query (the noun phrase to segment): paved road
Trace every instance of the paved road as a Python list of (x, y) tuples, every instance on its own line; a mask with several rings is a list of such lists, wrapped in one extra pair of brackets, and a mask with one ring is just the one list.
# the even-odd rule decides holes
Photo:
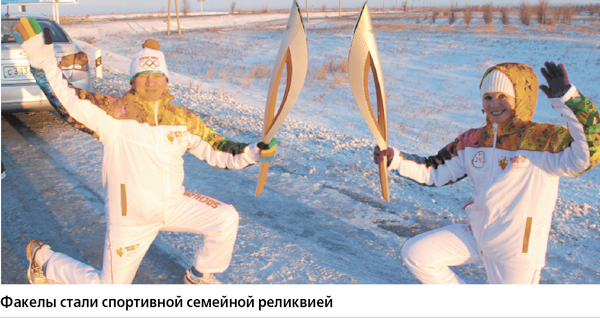
[[(36, 238), (45, 241), (58, 251), (65, 253), (98, 269), (101, 268), (105, 225), (102, 196), (95, 190), (88, 186), (74, 170), (60, 163), (60, 156), (48, 142), (38, 136), (29, 126), (40, 124), (21, 122), (30, 118), (11, 114), (2, 114), (2, 159), (8, 175), (2, 182), (1, 198), (2, 202), (1, 226), (2, 230), (2, 263), (1, 284), (26, 284), (27, 260), (25, 256), (25, 247), (29, 241)], [(133, 283), (142, 284), (156, 283), (167, 284), (177, 284), (181, 282), (185, 269), (157, 246), (152, 244), (138, 271)], [(49, 112), (42, 112), (35, 117), (38, 122), (40, 117), (45, 125), (57, 125), (56, 114)]]

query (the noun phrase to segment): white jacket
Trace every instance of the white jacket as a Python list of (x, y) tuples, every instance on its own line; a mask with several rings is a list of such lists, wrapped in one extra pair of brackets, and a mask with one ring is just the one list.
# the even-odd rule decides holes
[[(562, 116), (569, 127), (531, 122), (537, 96), (537, 78), (533, 72), (519, 64), (507, 64), (499, 67), (514, 83), (524, 78), (532, 84), (525, 88), (515, 85), (517, 91), (516, 114), (500, 125), (489, 122), (483, 128), (468, 130), (434, 156), (427, 158), (396, 151), (388, 170), (396, 170), (401, 175), (427, 186), (441, 186), (455, 182), (467, 176), (474, 185), (473, 202), (465, 208), (474, 235), (477, 241), (480, 254), (507, 266), (524, 268), (538, 268), (544, 265), (552, 214), (557, 198), (560, 176), (567, 176), (581, 173), (593, 167), (599, 161), (600, 119), (594, 106), (573, 87), (561, 98), (551, 99), (551, 104)], [(591, 124), (595, 125), (596, 133), (586, 135)]]
[[(184, 190), (183, 181), (184, 177), (183, 156), (186, 150), (212, 166), (228, 169), (239, 169), (255, 163), (260, 159), (260, 151), (254, 144), (251, 148), (244, 144), (229, 141), (204, 124), (200, 118), (186, 109), (169, 103), (174, 98), (166, 92), (159, 101), (152, 103), (142, 101), (132, 89), (120, 98), (89, 92), (71, 87), (57, 66), (56, 56), (51, 55), (38, 64), (30, 59), (30, 63), (36, 80), (52, 104), (67, 121), (75, 127), (94, 135), (104, 146), (102, 174), (109, 225), (136, 226), (160, 222), (173, 210), (183, 195)], [(219, 181), (207, 181), (214, 184)]]

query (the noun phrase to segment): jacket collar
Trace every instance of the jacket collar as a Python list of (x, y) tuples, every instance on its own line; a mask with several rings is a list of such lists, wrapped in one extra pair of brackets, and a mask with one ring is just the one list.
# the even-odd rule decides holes
[[(126, 92), (121, 100), (124, 107), (124, 118), (138, 121), (140, 123), (147, 123), (151, 125), (157, 125), (156, 120), (157, 118), (161, 122), (160, 112), (171, 108), (171, 102), (174, 98), (174, 96), (170, 94), (168, 90), (164, 92), (160, 99), (154, 102), (145, 101), (140, 98), (138, 93), (131, 89)], [(157, 101), (158, 103), (157, 114), (155, 114), (155, 108)]]
[[(123, 99), (131, 104), (137, 105), (141, 107), (150, 107), (154, 108), (156, 102), (151, 102), (142, 100), (134, 89), (130, 89), (124, 94)], [(169, 93), (168, 88), (157, 101), (159, 102), (159, 106), (163, 106), (170, 103), (175, 97)]]
[[(497, 125), (497, 136), (512, 134), (518, 131), (530, 121), (526, 121), (519, 119), (516, 115), (512, 115), (509, 119)], [(486, 118), (486, 129), (490, 134), (490, 136), (493, 136), (493, 122), (488, 118)]]

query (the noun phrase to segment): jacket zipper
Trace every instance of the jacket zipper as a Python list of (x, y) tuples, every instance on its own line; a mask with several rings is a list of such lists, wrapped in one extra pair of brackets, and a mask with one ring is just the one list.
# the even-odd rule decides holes
[[(491, 154), (489, 160), (493, 161), (495, 159), (497, 140), (497, 128), (498, 124), (494, 122), (493, 127), (494, 134), (493, 135), (493, 145)], [(494, 166), (491, 161), (489, 165), (489, 171), (488, 180), (484, 188), (485, 192), (482, 192), (482, 197), (486, 193), (493, 181), (493, 170)], [(481, 229), (480, 238), (479, 243), (482, 244), (486, 226), (489, 220), (489, 213), (484, 220)], [(480, 246), (480, 255), (484, 255), (482, 249)], [(482, 199), (483, 203), (485, 199)]]

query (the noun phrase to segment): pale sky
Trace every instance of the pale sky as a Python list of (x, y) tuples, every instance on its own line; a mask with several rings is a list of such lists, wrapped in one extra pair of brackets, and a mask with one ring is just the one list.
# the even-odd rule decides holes
[[(78, 5), (61, 5), (59, 9), (60, 15), (85, 14), (133, 13), (167, 11), (169, 0), (80, 0)], [(292, 0), (204, 0), (202, 10), (213, 11), (229, 11), (232, 3), (236, 2), (236, 7), (244, 10), (263, 9), (287, 9), (291, 7)], [(453, 3), (459, 6), (488, 4), (491, 0), (459, 0), (455, 1), (441, 0), (408, 0), (409, 6), (421, 7), (426, 6), (448, 6)], [(305, 9), (307, 1), (310, 9), (320, 10), (323, 6), (333, 9), (338, 8), (340, 0), (298, 0), (301, 9)], [(390, 8), (401, 5), (405, 0), (370, 0), (368, 5), (372, 8), (380, 8), (384, 6)], [(550, 5), (569, 4), (581, 4), (600, 3), (600, 0), (549, 0)], [(341, 0), (342, 8), (359, 8), (364, 4), (364, 0)], [(50, 6), (27, 6), (27, 12), (39, 12), (52, 15), (52, 10)], [(521, 4), (522, 0), (492, 0), (491, 4), (496, 5), (506, 4), (511, 5)], [(201, 11), (201, 6), (197, 0), (188, 0), (192, 6), (192, 11)], [(525, 0), (530, 4), (537, 4), (538, 0)], [(184, 0), (179, 0), (179, 10), (181, 11)], [(10, 11), (17, 11), (17, 6), (11, 6)], [(2, 12), (6, 13), (6, 6), (2, 5)], [(172, 4), (172, 10), (174, 10), (174, 0), (170, 0)]]

